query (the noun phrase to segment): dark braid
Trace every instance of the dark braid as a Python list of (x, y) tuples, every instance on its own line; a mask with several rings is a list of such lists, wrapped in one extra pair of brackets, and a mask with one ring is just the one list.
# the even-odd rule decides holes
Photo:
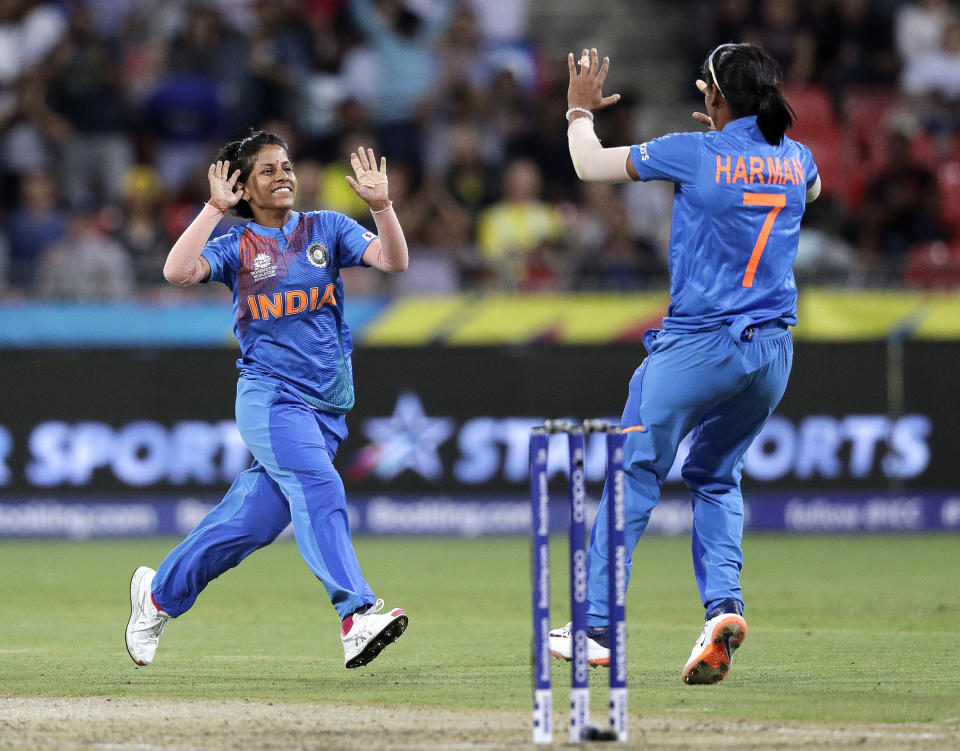
[[(230, 161), (230, 173), (239, 168), (241, 172), (237, 182), (245, 183), (249, 177), (255, 163), (257, 155), (262, 147), (266, 145), (276, 145), (282, 148), (289, 154), (289, 149), (286, 143), (277, 135), (263, 131), (252, 131), (244, 138), (228, 143), (221, 148), (215, 161)], [(246, 200), (242, 199), (232, 209), (233, 213), (242, 218), (253, 219), (253, 211)]]
[(796, 114), (781, 92), (782, 76), (779, 65), (765, 50), (753, 44), (739, 44), (720, 49), (713, 57), (713, 69), (718, 80), (714, 81), (709, 68), (709, 56), (702, 66), (702, 75), (709, 85), (718, 85), (734, 117), (756, 115), (758, 126), (766, 141), (772, 145), (780, 144), (786, 130), (793, 124)]

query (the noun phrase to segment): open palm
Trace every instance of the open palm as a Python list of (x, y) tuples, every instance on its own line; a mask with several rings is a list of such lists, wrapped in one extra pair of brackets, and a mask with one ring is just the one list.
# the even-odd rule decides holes
[(388, 181), (386, 169), (386, 158), (382, 156), (378, 167), (373, 149), (359, 147), (356, 152), (351, 153), (350, 160), (356, 177), (346, 175), (346, 179), (357, 195), (373, 208), (380, 208), (389, 202)]
[(568, 61), (569, 79), (567, 97), (569, 108), (582, 108), (592, 111), (603, 109), (618, 102), (620, 98), (619, 94), (604, 96), (602, 90), (610, 68), (610, 59), (605, 57), (601, 64), (596, 48), (589, 50), (584, 49), (579, 72), (572, 53), (568, 54)]
[(210, 165), (208, 172), (208, 178), (210, 189), (211, 199), (218, 201), (228, 208), (235, 206), (241, 200), (242, 188), (237, 187), (236, 183), (241, 173), (241, 169), (237, 169), (231, 174), (229, 169), (230, 161), (219, 161)]

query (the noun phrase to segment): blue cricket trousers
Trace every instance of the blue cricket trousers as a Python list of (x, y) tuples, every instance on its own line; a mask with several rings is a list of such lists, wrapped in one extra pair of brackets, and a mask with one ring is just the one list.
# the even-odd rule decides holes
[[(743, 502), (740, 484), (745, 453), (783, 396), (792, 364), (793, 346), (790, 331), (774, 322), (757, 328), (752, 341), (745, 342), (726, 329), (689, 333), (655, 330), (645, 333), (644, 342), (648, 355), (631, 379), (621, 422), (623, 429), (644, 426), (627, 433), (625, 443), (627, 576), (632, 571), (632, 554), (659, 499), (661, 487), (675, 459), (680, 442), (692, 430), (692, 445), (681, 474), (691, 494), (693, 513), (692, 554), (694, 571), (703, 607), (709, 609), (728, 597), (743, 603), (739, 575), (742, 565)], [(588, 554), (588, 624), (592, 627), (607, 626), (609, 617), (607, 585), (608, 568), (605, 487), (599, 512), (591, 532)]]
[(246, 556), (273, 541), (292, 521), (298, 549), (314, 575), (324, 584), (333, 605), (342, 619), (376, 599), (363, 576), (352, 545), (343, 484), (331, 461), (347, 432), (344, 417), (317, 412), (295, 394), (287, 392), (273, 382), (242, 376), (238, 383), (236, 407), (237, 427), (255, 459), (250, 469), (239, 474), (222, 500), (161, 563), (151, 589), (156, 603), (173, 617), (186, 612), (209, 582), (242, 561)]

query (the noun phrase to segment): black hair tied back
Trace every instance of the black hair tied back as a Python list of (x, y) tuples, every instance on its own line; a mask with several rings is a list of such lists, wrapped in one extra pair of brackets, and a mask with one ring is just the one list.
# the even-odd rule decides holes
[(772, 145), (780, 143), (787, 129), (791, 127), (796, 116), (780, 89), (782, 77), (779, 65), (766, 51), (756, 45), (746, 44), (722, 45), (707, 57), (702, 68), (703, 79), (718, 85), (734, 116), (738, 118), (753, 115), (757, 116), (757, 124), (766, 141)]
[(757, 124), (766, 141), (772, 145), (776, 145), (780, 143), (786, 130), (792, 126), (795, 117), (795, 113), (779, 88), (771, 84), (763, 84), (759, 90), (759, 101), (757, 111)]

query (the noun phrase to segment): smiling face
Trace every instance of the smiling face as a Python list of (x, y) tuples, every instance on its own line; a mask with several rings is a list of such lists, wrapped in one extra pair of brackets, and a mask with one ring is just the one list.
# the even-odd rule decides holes
[(292, 163), (285, 149), (277, 145), (267, 144), (260, 149), (249, 175), (244, 183), (243, 198), (248, 202), (257, 222), (262, 223), (259, 219), (285, 213), (293, 207), (296, 198), (297, 182)]

